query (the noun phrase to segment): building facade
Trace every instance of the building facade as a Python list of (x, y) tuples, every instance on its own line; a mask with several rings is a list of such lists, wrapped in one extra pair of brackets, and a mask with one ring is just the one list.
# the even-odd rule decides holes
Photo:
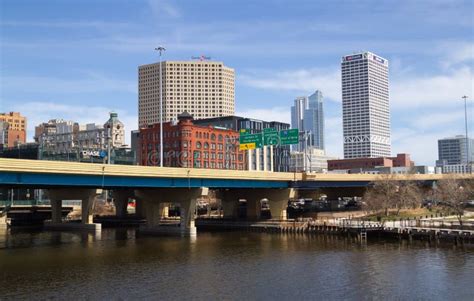
[(325, 155), (325, 151), (317, 148), (311, 148), (304, 152), (292, 152), (291, 155), (290, 172), (311, 172), (322, 173), (328, 171), (328, 160), (333, 160), (337, 158)]
[[(163, 122), (176, 121), (179, 113), (186, 111), (198, 119), (233, 115), (235, 110), (235, 75), (233, 69), (225, 66), (222, 62), (204, 61), (165, 61), (161, 63), (163, 115)], [(139, 87), (138, 111), (139, 115), (139, 128), (160, 122), (160, 91), (159, 84), (160, 80), (159, 63), (144, 65), (138, 67)]]
[(60, 119), (54, 119), (39, 125), (35, 128), (35, 140), (39, 145), (42, 154), (53, 157), (62, 154), (69, 156), (85, 154), (84, 152), (95, 151), (94, 154), (100, 151), (107, 151), (109, 144), (112, 151), (125, 147), (125, 131), (123, 123), (119, 121), (117, 113), (110, 113), (110, 118), (102, 125), (92, 123), (83, 125), (73, 121), (67, 121)]
[[(163, 148), (164, 158), (163, 165), (170, 167), (206, 168), (217, 169), (246, 170), (246, 165), (245, 151), (239, 151), (239, 134), (236, 130), (205, 125), (198, 125), (193, 123), (193, 117), (189, 113), (185, 112), (178, 116), (178, 123), (167, 122), (163, 124)], [(141, 165), (150, 166), (160, 166), (160, 124), (156, 123), (145, 128), (140, 129), (139, 147), (140, 151)]]
[(324, 135), (324, 119), (323, 98), (322, 91), (316, 90), (312, 95), (308, 96), (298, 97), (294, 100), (294, 104), (291, 108), (291, 125), (293, 129), (298, 129), (303, 135), (301, 142), (292, 148), (296, 151), (303, 151), (307, 147), (325, 150)]
[(341, 67), (342, 83), (343, 134), (344, 140), (344, 158), (364, 158), (389, 157), (391, 153), (390, 124), (389, 97), (388, 60), (369, 52), (364, 52), (342, 57)]
[[(288, 172), (290, 167), (290, 146), (274, 145), (276, 146), (265, 146), (260, 149), (251, 150), (247, 151), (247, 165), (246, 169), (251, 170), (273, 171), (282, 172)], [(208, 125), (223, 128), (231, 129), (238, 132), (244, 129), (251, 134), (263, 132), (265, 128), (272, 128), (278, 131), (290, 129), (290, 124), (274, 121), (265, 121), (257, 119), (247, 118), (236, 116), (227, 116), (225, 117), (220, 117), (197, 120), (193, 121), (196, 125)]]
[(18, 112), (10, 112), (8, 113), (0, 113), (0, 122), (2, 122), (2, 129), (3, 134), (2, 135), (3, 145), (6, 147), (13, 147), (18, 144), (22, 144), (26, 143), (27, 119)]
[(438, 159), (435, 164), (442, 169), (444, 173), (469, 173), (473, 172), (473, 168), (474, 148), (474, 139), (470, 138), (468, 139), (463, 135), (457, 135), (457, 136), (440, 139), (438, 141)]
[(411, 167), (415, 166), (414, 162), (410, 159), (410, 154), (397, 154), (397, 157), (388, 157), (366, 158), (341, 159), (339, 160), (328, 160), (328, 170), (332, 171), (335, 170), (345, 170), (354, 173), (369, 170), (376, 168), (389, 167)]

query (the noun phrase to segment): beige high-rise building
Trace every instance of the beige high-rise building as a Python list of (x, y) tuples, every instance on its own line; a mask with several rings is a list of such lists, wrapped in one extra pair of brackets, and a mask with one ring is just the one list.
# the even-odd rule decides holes
[[(233, 69), (225, 66), (222, 62), (202, 61), (164, 61), (162, 64), (163, 122), (176, 121), (178, 114), (186, 111), (198, 119), (235, 115), (235, 75)], [(139, 99), (138, 103), (139, 119), (139, 128), (160, 122), (159, 64), (155, 63), (139, 66)]]

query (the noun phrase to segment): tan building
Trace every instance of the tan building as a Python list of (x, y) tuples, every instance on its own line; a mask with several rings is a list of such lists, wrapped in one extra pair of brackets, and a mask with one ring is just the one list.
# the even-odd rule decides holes
[[(162, 61), (163, 122), (176, 121), (178, 114), (186, 111), (198, 119), (228, 116), (233, 115), (235, 110), (235, 75), (233, 69), (225, 66), (222, 62), (200, 61)], [(138, 104), (140, 128), (160, 122), (159, 72), (159, 63), (145, 65), (139, 66), (139, 99)]]
[(27, 120), (25, 116), (21, 116), (19, 112), (10, 112), (8, 113), (0, 113), (0, 122), (4, 122), (8, 125), (1, 126), (6, 130), (5, 136), (4, 147), (15, 147), (18, 143), (22, 144), (26, 143), (26, 138)]

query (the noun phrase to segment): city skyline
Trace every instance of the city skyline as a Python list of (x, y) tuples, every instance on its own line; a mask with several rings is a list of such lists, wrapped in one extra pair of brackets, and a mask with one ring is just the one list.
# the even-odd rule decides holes
[[(153, 48), (162, 43), (167, 49), (163, 60), (186, 60), (202, 54), (223, 62), (236, 70), (236, 115), (290, 122), (289, 106), (295, 95), (307, 95), (317, 88), (325, 92), (327, 130), (326, 147), (328, 154), (342, 156), (342, 124), (339, 62), (342, 55), (361, 49), (373, 51), (391, 61), (390, 79), (391, 87), (393, 153), (409, 152), (417, 163), (433, 165), (437, 157), (437, 139), (464, 133), (462, 95), (472, 96), (472, 19), (469, 14), (473, 2), (459, 0), (452, 3), (431, 2), (411, 3), (407, 1), (394, 4), (378, 3), (376, 9), (369, 3), (351, 3), (337, 8), (330, 3), (301, 1), (298, 6), (275, 1), (274, 5), (252, 4), (245, 2), (238, 4), (226, 3), (217, 7), (213, 2), (199, 2), (202, 14), (194, 14), (197, 4), (167, 1), (117, 2), (111, 15), (108, 1), (96, 5), (94, 10), (84, 14), (87, 6), (80, 3), (30, 3), (33, 9), (26, 11), (13, 2), (1, 4), (6, 17), (2, 21), (2, 56), (3, 66), (0, 111), (19, 111), (30, 119), (28, 137), (32, 138), (34, 125), (53, 118), (76, 119), (83, 123), (100, 121), (109, 111), (116, 110), (128, 129), (134, 129), (137, 121), (137, 66), (159, 60)], [(470, 126), (472, 131), (472, 98), (469, 99)], [(214, 14), (210, 15), (204, 11), (212, 5)], [(366, 14), (368, 5), (372, 8), (370, 17)], [(390, 25), (383, 24), (389, 15)], [(282, 43), (293, 47), (281, 47)]]

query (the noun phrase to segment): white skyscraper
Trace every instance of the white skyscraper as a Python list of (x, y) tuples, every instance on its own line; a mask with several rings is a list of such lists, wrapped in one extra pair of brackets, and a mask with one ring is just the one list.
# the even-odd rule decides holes
[(341, 67), (342, 79), (343, 126), (344, 144), (344, 158), (379, 157), (391, 156), (390, 125), (389, 96), (388, 71), (388, 60), (369, 52), (364, 52), (342, 57)]

